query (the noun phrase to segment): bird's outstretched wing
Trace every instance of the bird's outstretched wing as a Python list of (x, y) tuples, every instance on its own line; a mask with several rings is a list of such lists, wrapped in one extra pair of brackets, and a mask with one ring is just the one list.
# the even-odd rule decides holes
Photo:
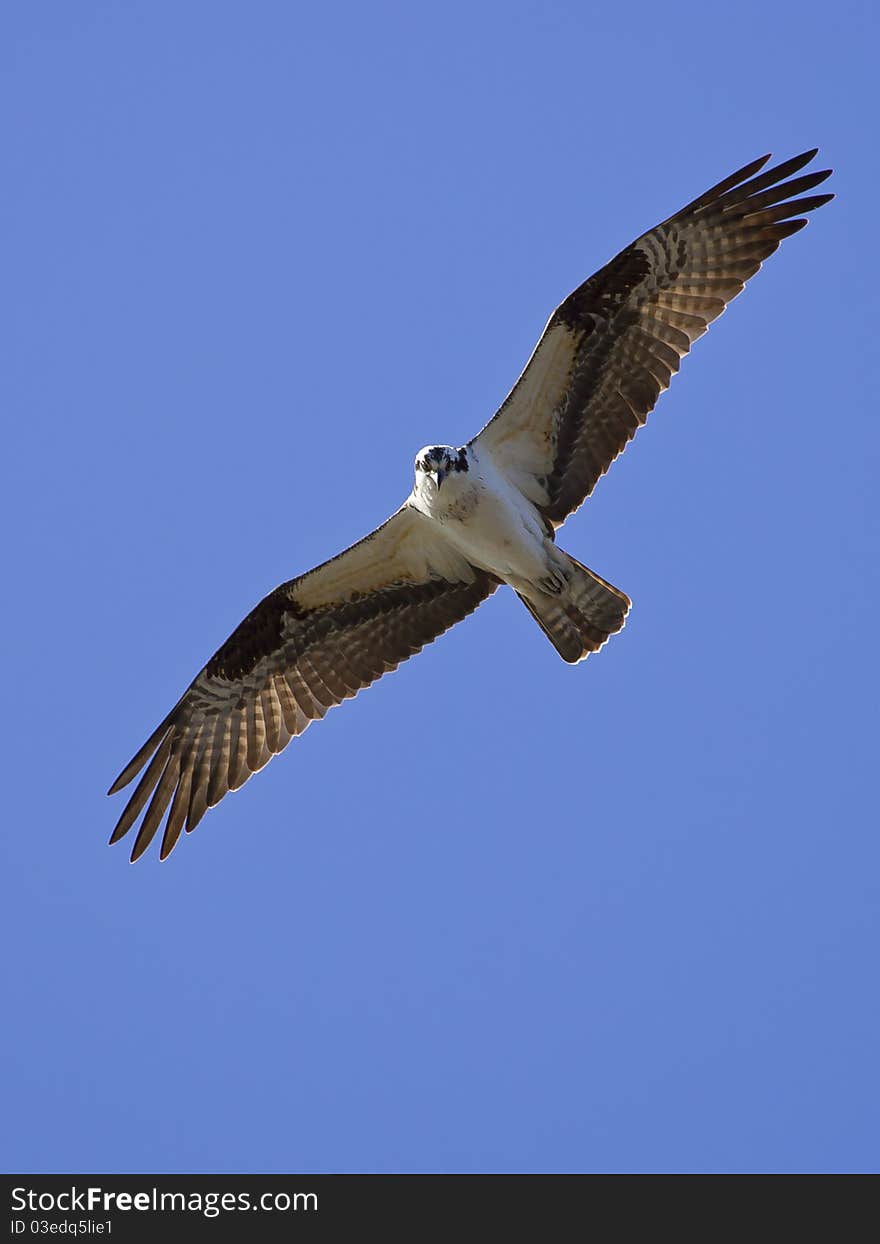
[(498, 585), (498, 579), (471, 565), (450, 547), (419, 512), (404, 504), (385, 524), (337, 557), (272, 591), (241, 623), (193, 681), (185, 694), (113, 783), (109, 794), (119, 791), (147, 766), (110, 839), (114, 843), (126, 834), (148, 804), (131, 852), (134, 861), (147, 849), (169, 807), (160, 854), (167, 858), (184, 828), (191, 832), (208, 808), (239, 787), (312, 722), (402, 662), (475, 609)]
[(797, 216), (815, 209), (834, 196), (826, 194), (797, 198), (829, 177), (830, 169), (792, 177), (816, 155), (816, 148), (762, 173), (768, 155), (739, 170), (631, 244), (563, 301), (554, 312), (526, 368), (501, 408), (475, 439), (538, 506), (555, 526), (576, 510), (643, 423), (690, 348), (784, 239), (808, 223)]

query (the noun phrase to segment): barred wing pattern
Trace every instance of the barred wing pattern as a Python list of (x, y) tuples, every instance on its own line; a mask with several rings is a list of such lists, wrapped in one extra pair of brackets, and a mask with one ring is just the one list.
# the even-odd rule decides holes
[(166, 859), (184, 830), (192, 831), (208, 809), (245, 782), (314, 720), (397, 666), (472, 611), (499, 585), (494, 577), (474, 567), (434, 535), (429, 522), (406, 504), (376, 531), (329, 562), (275, 589), (248, 615), (197, 676), (184, 695), (114, 782), (110, 794), (122, 789), (147, 766), (109, 840), (121, 840), (147, 807), (130, 855), (133, 862), (146, 850), (168, 812), (159, 858)]
[(475, 439), (556, 527), (579, 507), (646, 419), (688, 350), (783, 240), (808, 223), (798, 215), (814, 210), (834, 196), (825, 194), (797, 198), (830, 176), (830, 169), (792, 177), (818, 153), (816, 148), (761, 173), (769, 155), (742, 168), (630, 245), (575, 291), (555, 310), (525, 370), (497, 414)]

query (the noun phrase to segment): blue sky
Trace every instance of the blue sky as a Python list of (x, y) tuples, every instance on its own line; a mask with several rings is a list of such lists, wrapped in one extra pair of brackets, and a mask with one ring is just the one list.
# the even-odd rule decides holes
[[(872, 116), (874, 5), (658, 5), (86, 3), (6, 6), (2, 21), (5, 302), (6, 770), (3, 819), (6, 1015), (0, 1036), (7, 1085), (2, 1165), (12, 1171), (859, 1171), (877, 1167), (877, 661), (876, 166)], [(621, 247), (733, 169), (769, 149), (782, 158), (818, 143), (838, 198), (780, 250), (694, 352), (644, 430), (559, 540), (635, 600), (626, 630), (584, 666), (566, 667), (509, 592), (299, 740), (159, 864), (153, 851), (135, 867), (105, 842), (122, 805), (103, 791), (207, 658), (263, 593), (366, 533), (407, 495), (417, 447), (472, 436), (508, 391), (555, 303)]]

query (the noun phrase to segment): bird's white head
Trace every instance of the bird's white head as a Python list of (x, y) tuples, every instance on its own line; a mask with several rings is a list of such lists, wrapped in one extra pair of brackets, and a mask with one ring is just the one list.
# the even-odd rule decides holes
[(454, 475), (460, 475), (469, 471), (469, 462), (466, 448), (454, 448), (450, 446), (431, 446), (422, 448), (416, 456), (414, 464), (415, 474), (415, 493), (436, 496), (446, 479)]

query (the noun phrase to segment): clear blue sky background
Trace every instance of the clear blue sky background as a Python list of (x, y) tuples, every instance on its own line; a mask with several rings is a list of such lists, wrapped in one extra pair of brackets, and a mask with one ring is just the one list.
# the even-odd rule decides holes
[[(83, 3), (6, 5), (0, 42), (4, 128), (4, 650), (4, 1167), (48, 1171), (707, 1171), (864, 1170), (877, 1166), (877, 530), (875, 5), (493, 3), (489, 4)], [(744, 162), (771, 148), (781, 158), (819, 143), (839, 197), (777, 254), (691, 356), (646, 428), (560, 541), (635, 599), (627, 630), (581, 668), (565, 667), (511, 593), (502, 593), (440, 642), (313, 730), (205, 820), (164, 865), (105, 845), (122, 803), (104, 790), (204, 661), (263, 593), (362, 536), (406, 496), (418, 446), (469, 438), (504, 397), (557, 300), (635, 236)]]

